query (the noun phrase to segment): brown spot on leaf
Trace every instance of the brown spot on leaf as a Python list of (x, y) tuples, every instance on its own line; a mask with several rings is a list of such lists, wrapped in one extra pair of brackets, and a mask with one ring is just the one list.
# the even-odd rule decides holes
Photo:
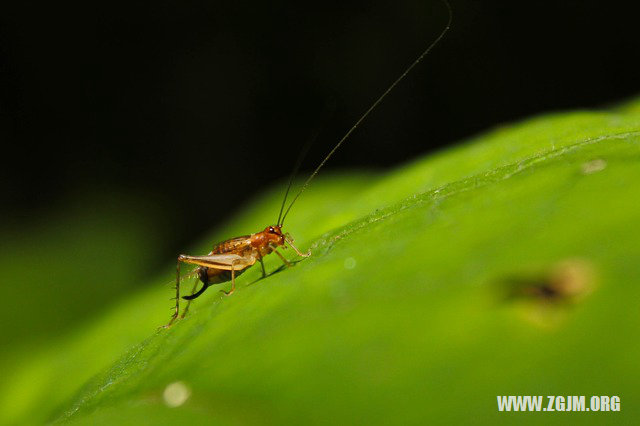
[(600, 171), (606, 168), (607, 164), (605, 160), (601, 159), (595, 159), (588, 162), (583, 163), (581, 167), (582, 173), (586, 175), (592, 174)]
[(554, 303), (563, 302), (574, 302), (586, 295), (592, 290), (595, 274), (591, 263), (583, 259), (566, 259), (536, 272), (521, 273), (521, 275), (513, 276), (507, 280), (510, 298), (536, 300), (541, 302), (546, 301)]
[(507, 286), (507, 300), (511, 302), (508, 307), (515, 309), (516, 314), (526, 321), (544, 328), (553, 328), (562, 324), (572, 311), (570, 307), (574, 306), (593, 290), (596, 279), (596, 275), (592, 263), (584, 259), (570, 258), (553, 264), (521, 272), (508, 278), (505, 282)]

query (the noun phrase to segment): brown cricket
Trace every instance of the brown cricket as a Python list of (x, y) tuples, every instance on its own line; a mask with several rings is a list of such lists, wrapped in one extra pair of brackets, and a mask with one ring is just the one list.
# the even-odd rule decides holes
[(236, 283), (236, 277), (259, 261), (262, 268), (262, 277), (267, 277), (262, 258), (271, 253), (276, 253), (288, 268), (293, 265), (277, 250), (281, 247), (285, 249), (288, 244), (300, 257), (309, 257), (311, 252), (303, 253), (293, 245), (293, 240), (289, 235), (282, 232), (284, 221), (292, 206), (326, 162), (361, 123), (412, 69), (438, 44), (450, 27), (452, 19), (452, 10), (447, 0), (442, 0), (448, 11), (448, 21), (446, 25), (436, 38), (375, 101), (360, 117), (325, 157), (307, 179), (286, 210), (284, 208), (291, 185), (300, 163), (296, 167), (292, 175), (281, 206), (279, 215), (275, 225), (268, 226), (262, 231), (249, 235), (233, 238), (216, 244), (211, 252), (203, 256), (195, 256), (182, 254), (177, 257), (175, 309), (170, 321), (165, 327), (170, 327), (179, 316), (180, 286), (180, 268), (181, 262), (198, 266), (188, 275), (196, 275), (203, 285), (198, 292), (195, 285), (191, 295), (182, 297), (188, 302), (181, 317), (185, 316), (192, 300), (198, 297), (211, 285), (231, 281), (231, 290), (222, 292), (228, 296), (235, 291)]

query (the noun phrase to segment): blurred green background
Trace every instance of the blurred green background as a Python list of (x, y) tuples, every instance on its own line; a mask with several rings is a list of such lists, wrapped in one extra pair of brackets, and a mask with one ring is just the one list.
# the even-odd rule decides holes
[[(61, 213), (58, 219), (24, 234), (6, 232), (14, 250), (6, 250), (2, 260), (18, 306), (1, 322), (6, 343), (2, 361), (4, 374), (0, 402), (1, 422), (29, 424), (61, 419), (86, 424), (231, 424), (368, 423), (519, 423), (614, 422), (632, 423), (638, 416), (638, 316), (640, 236), (636, 225), (640, 216), (640, 102), (634, 101), (608, 111), (581, 111), (543, 116), (500, 128), (386, 173), (353, 172), (323, 175), (298, 202), (286, 226), (303, 250), (311, 247), (314, 256), (283, 272), (277, 258), (268, 258), (267, 270), (278, 272), (261, 281), (258, 267), (241, 276), (237, 293), (225, 299), (213, 288), (196, 301), (189, 316), (168, 330), (156, 330), (169, 319), (172, 267), (170, 263), (150, 273), (143, 260), (154, 252), (141, 242), (153, 231), (153, 223), (114, 210), (94, 217)], [(623, 411), (615, 413), (498, 414), (495, 395), (547, 395), (620, 395)], [(276, 185), (189, 249), (189, 253), (205, 253), (214, 241), (261, 229), (272, 221), (280, 201), (283, 185)], [(172, 409), (168, 391), (175, 385), (188, 396)], [(27, 250), (36, 238), (44, 253)], [(43, 268), (29, 268), (34, 257), (41, 259)], [(132, 280), (146, 283), (140, 290), (131, 290)], [(110, 291), (101, 291), (95, 283), (109, 284)]]

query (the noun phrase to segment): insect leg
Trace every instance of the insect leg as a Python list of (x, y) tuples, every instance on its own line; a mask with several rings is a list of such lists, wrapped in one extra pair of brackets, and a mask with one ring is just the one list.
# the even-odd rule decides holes
[(179, 313), (180, 287), (180, 265), (184, 255), (179, 255), (177, 260), (176, 271), (176, 288), (175, 286), (176, 292), (175, 301), (176, 301), (174, 314), (171, 317), (170, 322), (163, 327), (165, 328), (170, 327), (177, 318)]
[(310, 250), (306, 253), (301, 253), (293, 243), (292, 239), (290, 238), (285, 237), (286, 242), (290, 245), (299, 256), (304, 257), (308, 257), (311, 255), (311, 251)]
[(231, 290), (227, 292), (222, 290), (221, 290), (224, 294), (228, 296), (232, 294), (235, 290), (235, 271), (234, 267), (235, 265), (235, 261), (231, 266), (231, 276), (232, 286)]
[(275, 252), (280, 258), (287, 267), (291, 267), (292, 266), (290, 262), (278, 251), (274, 249), (273, 252)]
[(260, 263), (261, 264), (262, 272), (262, 278), (266, 278), (266, 272), (265, 267), (263, 261), (262, 255), (258, 254)]

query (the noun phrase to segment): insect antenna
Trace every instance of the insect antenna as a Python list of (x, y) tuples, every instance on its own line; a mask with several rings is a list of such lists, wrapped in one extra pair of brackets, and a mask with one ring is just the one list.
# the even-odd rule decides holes
[(448, 21), (446, 25), (436, 38), (418, 57), (414, 62), (410, 64), (400, 76), (380, 95), (371, 106), (367, 109), (327, 155), (306, 180), (301, 188), (289, 205), (278, 224), (282, 226), (287, 215), (298, 198), (308, 186), (312, 179), (317, 175), (320, 170), (328, 160), (366, 118), (381, 102), (411, 71), (441, 40), (450, 28), (453, 14), (448, 0), (442, 0), (446, 7), (448, 12)]
[(335, 104), (331, 101), (326, 107), (322, 118), (301, 150), (295, 164), (289, 179), (288, 185), (283, 199), (276, 224), (280, 226), (280, 223), (289, 192), (300, 168), (303, 161), (311, 146), (317, 139), (325, 123), (332, 114), (335, 108)]
[(319, 133), (319, 129), (314, 135), (312, 139), (307, 142), (300, 153), (290, 177), (288, 184), (281, 206), (276, 224), (280, 226), (280, 222), (287, 199), (289, 193), (292, 186), (294, 180), (299, 170), (303, 160), (307, 153), (312, 143), (312, 141), (316, 139)]

